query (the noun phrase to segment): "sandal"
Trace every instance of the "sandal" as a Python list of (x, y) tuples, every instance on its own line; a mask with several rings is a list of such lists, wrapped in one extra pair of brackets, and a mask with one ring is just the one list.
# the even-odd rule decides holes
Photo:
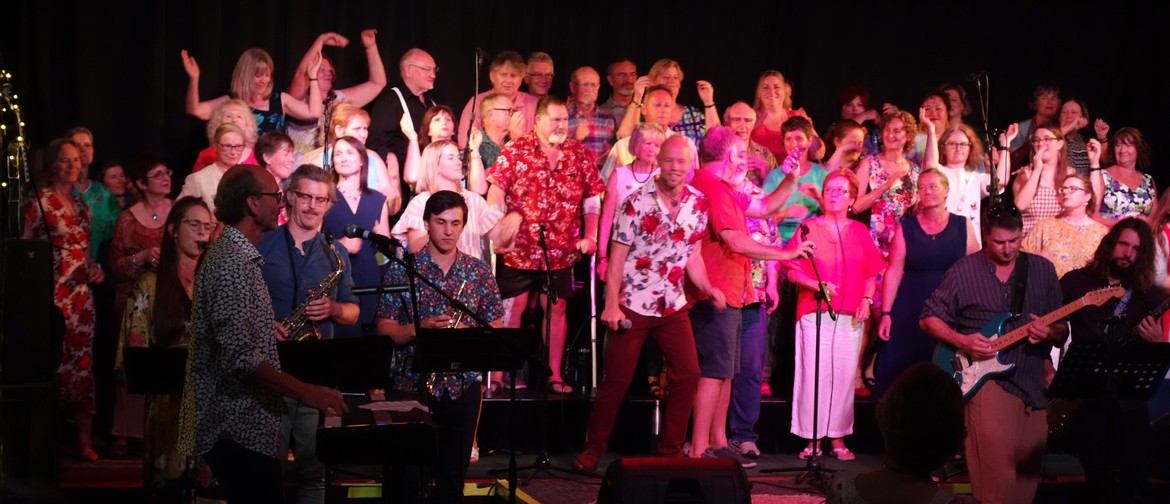
[(840, 447), (836, 447), (831, 449), (832, 455), (836, 458), (843, 461), (848, 461), (853, 460), (856, 458), (855, 454), (846, 447), (842, 446)]
[[(813, 451), (813, 447), (807, 447), (799, 453), (798, 458), (803, 459), (808, 459), (814, 456)], [(816, 453), (817, 456), (822, 455), (821, 450), (818, 449)]]
[(92, 449), (87, 449), (80, 451), (79, 456), (82, 460), (91, 462), (95, 462), (99, 460), (99, 455)]
[(562, 381), (550, 381), (547, 386), (549, 392), (554, 394), (563, 395), (568, 395), (573, 393), (574, 389), (568, 384)]
[(473, 447), (471, 450), (469, 462), (472, 463), (478, 462), (480, 458), (480, 453), (478, 447)]

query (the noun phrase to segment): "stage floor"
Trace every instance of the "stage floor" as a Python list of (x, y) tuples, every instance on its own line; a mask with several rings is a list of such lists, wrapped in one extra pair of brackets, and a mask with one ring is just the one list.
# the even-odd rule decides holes
[[(529, 485), (520, 487), (536, 502), (544, 504), (593, 502), (606, 466), (620, 456), (648, 456), (653, 453), (654, 409), (661, 404), (645, 396), (635, 395), (625, 401), (611, 444), (613, 451), (603, 458), (596, 475), (581, 475), (567, 470), (582, 445), (591, 401), (582, 395), (554, 396), (544, 404), (539, 393), (521, 390), (513, 407), (500, 394), (485, 400), (479, 438), (483, 458), (469, 467), (468, 483), (489, 487), (496, 479), (505, 479), (508, 462), (508, 425), (516, 426), (519, 465), (532, 463), (540, 447), (541, 410), (548, 411), (546, 445), (554, 470), (538, 474)], [(757, 468), (745, 470), (757, 502), (802, 502), (796, 498), (771, 497), (816, 493), (813, 487), (796, 483), (796, 477), (803, 473), (807, 463), (796, 456), (804, 443), (789, 433), (790, 403), (784, 398), (764, 398), (758, 430), (763, 453)], [(73, 456), (61, 456), (60, 486), (72, 502), (146, 502), (140, 483), (142, 462), (132, 459), (83, 462)], [(860, 398), (856, 404), (855, 434), (846, 440), (858, 456), (856, 461), (843, 462), (830, 457), (825, 459), (825, 469), (862, 472), (880, 467), (883, 457), (873, 418), (873, 402)], [(1083, 484), (1079, 461), (1054, 442), (1045, 458), (1045, 478), (1036, 502), (1073, 502)], [(330, 493), (331, 502), (347, 502), (346, 495), (368, 494), (380, 469), (376, 467), (341, 467), (350, 474), (339, 475)], [(947, 488), (957, 493), (970, 492), (966, 474), (958, 471), (942, 481)], [(1152, 485), (1160, 502), (1170, 502), (1170, 484), (1153, 480)], [(768, 474), (765, 469), (792, 468), (784, 473)], [(293, 502), (295, 483), (289, 482), (289, 499)], [(533, 471), (520, 471), (521, 482)], [(347, 501), (369, 503), (372, 499), (353, 499)], [(488, 474), (499, 469), (503, 474)]]

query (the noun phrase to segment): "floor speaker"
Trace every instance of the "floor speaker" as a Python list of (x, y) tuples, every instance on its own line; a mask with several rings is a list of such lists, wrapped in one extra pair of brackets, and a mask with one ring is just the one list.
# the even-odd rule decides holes
[(53, 274), (53, 251), (48, 242), (41, 240), (9, 240), (5, 248), (3, 310), (3, 323), (0, 335), (0, 385), (23, 385), (50, 382), (54, 380), (56, 367), (60, 360), (64, 323), (62, 314), (53, 302), (54, 279)]
[(736, 461), (728, 459), (650, 458), (621, 458), (612, 463), (607, 469), (598, 494), (597, 504), (719, 503), (750, 504), (750, 484), (743, 469)]

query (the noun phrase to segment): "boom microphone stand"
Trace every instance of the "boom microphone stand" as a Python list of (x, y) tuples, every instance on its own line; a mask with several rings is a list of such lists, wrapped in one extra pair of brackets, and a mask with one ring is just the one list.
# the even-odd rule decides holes
[[(806, 482), (821, 491), (828, 482), (827, 474), (834, 471), (823, 468), (823, 461), (824, 451), (821, 447), (822, 441), (817, 431), (819, 410), (819, 381), (821, 362), (822, 317), (823, 311), (827, 311), (831, 321), (837, 321), (838, 317), (831, 304), (831, 298), (822, 279), (811, 251), (808, 258), (818, 285), (817, 292), (813, 295), (816, 301), (815, 326), (814, 378), (813, 399), (813, 418), (812, 427), (813, 449), (812, 454), (807, 458), (805, 467), (766, 469), (759, 471), (764, 473), (790, 472), (804, 470), (796, 479), (797, 484)], [(807, 238), (808, 228), (803, 223), (800, 228), (803, 238)]]

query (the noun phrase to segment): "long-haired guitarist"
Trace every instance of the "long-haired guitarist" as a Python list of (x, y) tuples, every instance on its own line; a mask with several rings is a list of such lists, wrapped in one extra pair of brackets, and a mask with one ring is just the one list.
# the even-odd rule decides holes
[[(1099, 306), (1089, 306), (1068, 316), (1074, 342), (1120, 342), (1131, 341), (1164, 342), (1157, 312), (1166, 310), (1162, 303), (1167, 297), (1154, 283), (1155, 244), (1150, 226), (1141, 219), (1129, 218), (1119, 221), (1102, 240), (1088, 266), (1067, 273), (1060, 281), (1066, 302), (1089, 292), (1113, 285), (1123, 285), (1126, 293)], [(1150, 420), (1147, 401), (1100, 398), (1081, 403), (1071, 421), (1070, 428), (1085, 474), (1088, 502), (1147, 502), (1146, 477), (1151, 454), (1149, 448)], [(1116, 464), (1116, 478), (1111, 486), (1108, 480), (1111, 464)]]
[[(1020, 253), (1023, 226), (1019, 211), (1011, 206), (992, 206), (983, 219), (983, 249), (955, 263), (924, 305), (919, 324), (926, 333), (955, 350), (956, 369), (985, 366), (992, 369), (1011, 369), (1001, 374), (990, 373), (969, 397), (965, 413), (969, 434), (965, 443), (968, 467), (975, 497), (982, 503), (1032, 502), (1038, 485), (1047, 433), (1044, 364), (1054, 343), (1059, 344), (1068, 336), (1067, 324), (1061, 321), (1047, 325), (1032, 324), (1035, 320), (1061, 307), (1061, 290), (1053, 264), (1042, 256)], [(995, 338), (1026, 326), (1027, 339), (1001, 349), (996, 346)], [(985, 328), (991, 321), (1008, 312), (1021, 314), (998, 327)], [(972, 376), (957, 375), (960, 380), (972, 380)]]

